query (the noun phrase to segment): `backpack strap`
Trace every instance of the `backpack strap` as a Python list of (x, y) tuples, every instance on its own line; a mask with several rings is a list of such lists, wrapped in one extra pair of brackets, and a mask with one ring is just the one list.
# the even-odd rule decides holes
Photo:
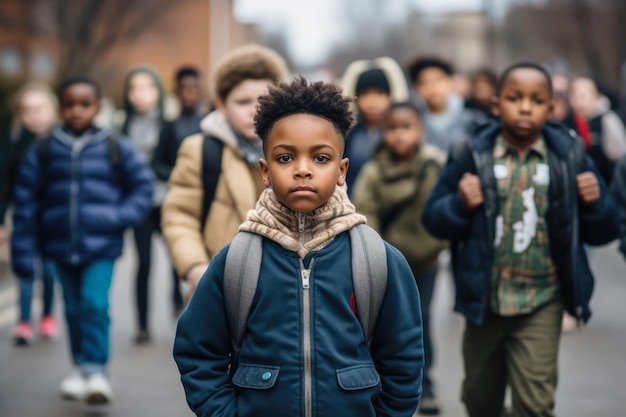
[(223, 142), (216, 138), (211, 136), (205, 136), (202, 148), (202, 171), (203, 193), (201, 220), (201, 231), (205, 230), (204, 229), (208, 214), (215, 195), (218, 181), (221, 171), (222, 156), (223, 150)]
[(350, 229), (349, 233), (351, 241), (352, 253), (352, 274), (357, 310), (357, 316), (362, 327), (368, 350), (371, 344), (379, 313), (386, 292), (387, 282), (387, 267), (386, 250), (383, 239), (370, 227), (364, 224), (360, 224)]
[(36, 194), (38, 201), (42, 201), (46, 194), (48, 179), (50, 152), (51, 136), (49, 135), (40, 139), (35, 139), (36, 153), (38, 164), (38, 175), (37, 194)]
[(262, 256), (262, 237), (257, 234), (246, 232), (239, 232), (232, 241), (227, 254), (224, 272), (223, 289), (225, 306), (231, 338), (231, 342), (233, 349), (233, 361), (235, 362), (243, 339), (248, 317), (256, 290), (258, 282)]

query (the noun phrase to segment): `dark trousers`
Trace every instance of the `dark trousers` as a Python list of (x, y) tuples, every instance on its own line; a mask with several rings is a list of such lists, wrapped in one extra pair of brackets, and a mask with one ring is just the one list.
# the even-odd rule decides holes
[(462, 390), (462, 398), (470, 417), (500, 417), (502, 413), (507, 383), (511, 386), (513, 413), (514, 417), (553, 417), (558, 368), (558, 352), (561, 333), (563, 306), (561, 300), (555, 300), (530, 314), (510, 317), (504, 317), (488, 314), (482, 326), (467, 324), (463, 337), (463, 354), (465, 374)]
[[(160, 232), (160, 222), (161, 218), (160, 211), (161, 207), (155, 207), (146, 218), (143, 222), (138, 225), (134, 228), (134, 237), (138, 258), (138, 266), (136, 280), (136, 301), (138, 325), (140, 330), (148, 330), (149, 291), (149, 281), (151, 262), (152, 236), (154, 232)], [(172, 276), (173, 277), (172, 300), (175, 310), (181, 309), (183, 302), (179, 277), (173, 269)]]
[(433, 384), (430, 375), (430, 370), (432, 366), (434, 357), (431, 334), (431, 305), (437, 273), (437, 268), (424, 272), (413, 272), (416, 280), (420, 295), (422, 315), (423, 335), (424, 357), (423, 379), (422, 384), (424, 397), (434, 397), (434, 391)]

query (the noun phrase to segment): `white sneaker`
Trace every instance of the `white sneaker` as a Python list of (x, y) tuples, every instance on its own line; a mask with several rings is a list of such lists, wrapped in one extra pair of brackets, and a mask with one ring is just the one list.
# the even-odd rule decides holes
[(86, 382), (86, 402), (90, 404), (105, 404), (111, 402), (113, 398), (113, 393), (109, 381), (104, 375), (98, 373), (89, 377)]
[(64, 399), (73, 400), (81, 400), (85, 397), (86, 391), (86, 381), (82, 374), (79, 370), (74, 370), (69, 376), (62, 380), (60, 387), (61, 394)]

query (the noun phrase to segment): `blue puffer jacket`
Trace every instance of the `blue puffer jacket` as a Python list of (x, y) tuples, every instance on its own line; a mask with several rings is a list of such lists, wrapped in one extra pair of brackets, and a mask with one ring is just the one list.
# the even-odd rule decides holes
[[(470, 141), (459, 143), (452, 147), (447, 164), (423, 211), (422, 222), (429, 232), (438, 238), (452, 241), (452, 261), (456, 290), (455, 310), (463, 314), (470, 323), (477, 325), (482, 323), (488, 307), (492, 266), (494, 259), (495, 222), (499, 212), (496, 184), (493, 168), (493, 152), (496, 138), (503, 128), (498, 121), (482, 126)], [(601, 177), (589, 157), (585, 156), (582, 141), (573, 135), (562, 125), (549, 123), (542, 131), (548, 150), (549, 172), (548, 209), (546, 217), (550, 250), (559, 281), (565, 307), (570, 314), (585, 322), (591, 317), (589, 302), (592, 294), (594, 281), (582, 243), (598, 245), (607, 243), (617, 238), (619, 230), (619, 212)], [(458, 194), (458, 183), (465, 172), (472, 172), (480, 177), (484, 203), (478, 209), (471, 211), (464, 206)], [(593, 204), (584, 204), (577, 195), (576, 175), (586, 171), (594, 171), (601, 188), (601, 198)]]
[(33, 272), (33, 255), (38, 247), (43, 256), (64, 264), (84, 265), (98, 259), (113, 259), (121, 255), (124, 229), (136, 224), (144, 219), (152, 205), (153, 175), (148, 165), (132, 147), (129, 140), (123, 138), (119, 141), (120, 147), (121, 171), (116, 175), (122, 178), (117, 182), (110, 154), (108, 139), (111, 134), (108, 130), (95, 130), (86, 142), (80, 142), (61, 129), (56, 129), (52, 134), (47, 160), (46, 191), (39, 191), (40, 163), (35, 143), (28, 149), (21, 164), (14, 192), (14, 227), (12, 237), (12, 265), (16, 276), (31, 276)]
[[(305, 268), (312, 264), (309, 290), (303, 290), (298, 255), (281, 247), (269, 239), (263, 239), (263, 255), (257, 289), (249, 316), (236, 371), (231, 379), (229, 373), (231, 342), (224, 308), (223, 277), (227, 246), (214, 257), (179, 322), (174, 347), (174, 356), (179, 368), (188, 403), (197, 416), (250, 417), (340, 416), (344, 417), (393, 416), (412, 416), (420, 398), (423, 354), (419, 295), (411, 272), (404, 258), (396, 249), (387, 244), (388, 283), (370, 351), (366, 348), (362, 328), (351, 308), (352, 289), (350, 236), (345, 232), (338, 235), (321, 250), (307, 254), (303, 261)], [(305, 342), (305, 300), (310, 298), (310, 348)], [(304, 366), (310, 356), (311, 370)]]

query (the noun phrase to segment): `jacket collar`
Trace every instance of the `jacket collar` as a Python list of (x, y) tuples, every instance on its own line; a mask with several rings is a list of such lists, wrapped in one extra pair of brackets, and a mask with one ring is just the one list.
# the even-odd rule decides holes
[[(542, 133), (548, 149), (553, 152), (561, 159), (566, 159), (572, 145), (572, 141), (577, 140), (576, 133), (561, 123), (553, 122), (547, 122), (542, 129)], [(481, 152), (491, 151), (494, 148), (497, 136), (501, 133), (502, 127), (499, 120), (495, 120), (482, 125), (477, 128), (474, 135), (471, 140), (471, 144), (474, 151)]]
[[(85, 144), (85, 146), (105, 140), (110, 137), (112, 133), (110, 129), (104, 128), (100, 128), (94, 127), (91, 132), (89, 138)], [(51, 134), (58, 139), (63, 143), (71, 148), (75, 144), (76, 136), (66, 131), (60, 127), (56, 127)]]

